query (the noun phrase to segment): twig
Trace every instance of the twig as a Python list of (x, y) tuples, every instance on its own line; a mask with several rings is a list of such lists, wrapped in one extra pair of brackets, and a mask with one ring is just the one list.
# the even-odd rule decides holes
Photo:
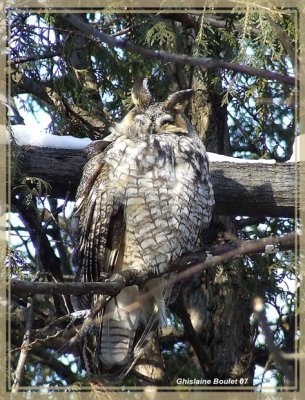
[[(57, 57), (62, 57), (63, 55), (64, 50), (63, 48), (59, 48), (59, 49), (52, 51), (46, 51), (45, 53), (28, 56), (21, 57), (14, 59), (10, 60), (9, 62), (11, 66), (14, 66), (18, 64), (28, 63), (29, 62), (47, 59)], [(74, 49), (75, 50), (82, 50), (87, 48), (87, 46), (79, 46)]]
[(116, 37), (124, 35), (130, 32), (132, 32), (130, 31), (134, 28), (131, 26), (130, 27), (120, 30), (116, 32), (111, 35), (112, 37)]
[(31, 297), (28, 298), (27, 306), (25, 312), (25, 332), (19, 358), (16, 369), (14, 375), (14, 381), (12, 387), (11, 392), (14, 393), (18, 392), (18, 389), (21, 383), (23, 378), (24, 368), (25, 362), (28, 355), (32, 326), (33, 306)]
[(269, 354), (269, 356), (265, 364), (260, 381), (260, 383), (259, 385), (261, 389), (264, 382), (265, 376), (268, 370), (269, 370), (273, 363), (273, 359), (272, 355)]
[(62, 50), (58, 51), (51, 51), (41, 54), (39, 54), (31, 56), (24, 57), (20, 57), (16, 59), (11, 60), (10, 63), (11, 66), (14, 66), (18, 64), (29, 63), (27, 62), (37, 61), (43, 59), (43, 60), (46, 59), (53, 58), (57, 56), (62, 56)]
[(280, 82), (295, 86), (295, 78), (291, 76), (287, 76), (274, 72), (260, 69), (252, 67), (210, 58), (197, 57), (193, 57), (181, 54), (170, 53), (164, 52), (166, 51), (153, 50), (138, 46), (127, 40), (109, 35), (92, 27), (89, 23), (85, 23), (77, 16), (73, 14), (62, 14), (66, 21), (67, 21), (78, 29), (84, 34), (97, 40), (106, 43), (110, 46), (115, 47), (148, 57), (150, 58), (159, 59), (165, 62), (172, 62), (177, 64), (197, 66), (208, 69), (226, 69), (252, 76), (256, 76), (271, 80), (276, 80)]
[(69, 348), (73, 347), (74, 345), (79, 343), (87, 334), (95, 322), (95, 318), (103, 309), (106, 303), (110, 298), (109, 296), (103, 295), (90, 311), (88, 315), (84, 320), (81, 327), (75, 335), (60, 349), (56, 352), (56, 356), (60, 355), (61, 354)]
[(276, 365), (280, 369), (287, 379), (289, 384), (292, 385), (294, 380), (293, 372), (286, 360), (283, 356), (281, 351), (274, 343), (273, 333), (269, 327), (267, 319), (263, 300), (258, 296), (254, 301), (254, 312), (255, 316), (259, 323), (265, 336), (267, 346), (270, 353)]

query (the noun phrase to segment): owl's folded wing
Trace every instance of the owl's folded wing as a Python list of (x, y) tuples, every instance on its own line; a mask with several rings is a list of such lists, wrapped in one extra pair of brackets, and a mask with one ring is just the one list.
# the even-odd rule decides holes
[(111, 191), (106, 183), (109, 182), (109, 165), (105, 162), (103, 154), (99, 154), (89, 160), (84, 169), (82, 179), (77, 194), (74, 215), (74, 229), (76, 230), (78, 245), (76, 253), (76, 261), (79, 268), (79, 273), (81, 281), (94, 282), (99, 281), (103, 279), (104, 274), (112, 272), (120, 254), (122, 248), (125, 229), (124, 212), (124, 207), (115, 196), (112, 189)]

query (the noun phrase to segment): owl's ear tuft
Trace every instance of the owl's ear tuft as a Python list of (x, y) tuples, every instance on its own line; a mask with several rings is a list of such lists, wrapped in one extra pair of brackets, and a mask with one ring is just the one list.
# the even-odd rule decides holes
[(188, 90), (184, 90), (176, 92), (168, 96), (168, 98), (164, 101), (164, 105), (165, 109), (170, 109), (183, 110), (186, 104), (191, 98), (194, 92), (192, 89), (186, 89)]
[(133, 102), (135, 106), (144, 109), (148, 107), (152, 99), (152, 96), (149, 89), (148, 84), (148, 78), (144, 78), (142, 75), (135, 80), (131, 93)]

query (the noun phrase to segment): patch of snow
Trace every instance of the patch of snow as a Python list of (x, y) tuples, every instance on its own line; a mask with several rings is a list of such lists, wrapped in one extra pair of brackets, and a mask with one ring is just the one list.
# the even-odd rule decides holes
[[(304, 153), (302, 154), (301, 149), (304, 151), (305, 141), (305, 135), (303, 134), (295, 137), (294, 143), (293, 146), (293, 152), (288, 162), (298, 162), (302, 160), (300, 159), (304, 160)], [(302, 155), (303, 155), (303, 159), (302, 156)]]
[(12, 125), (11, 128), (13, 137), (18, 145), (29, 145), (33, 146), (54, 148), (75, 149), (81, 149), (85, 147), (91, 143), (91, 139), (87, 138), (78, 138), (71, 136), (59, 136), (48, 133), (42, 132), (37, 125)]
[(273, 160), (260, 159), (256, 160), (252, 160), (239, 158), (222, 155), (215, 153), (207, 152), (209, 161), (212, 162), (221, 162), (240, 163), (257, 163), (272, 164), (276, 163), (276, 161), (272, 159)]
[[(26, 125), (12, 125), (11, 128), (12, 134), (15, 140), (18, 145), (29, 145), (33, 146), (54, 148), (73, 149), (83, 149), (92, 142), (90, 138), (78, 138), (71, 136), (59, 136), (43, 132), (38, 125), (32, 124), (28, 124)], [(209, 161), (212, 162), (248, 163), (256, 163), (273, 164), (277, 161), (264, 159), (252, 160), (231, 157), (210, 152), (207, 152)], [(289, 161), (290, 162), (300, 161), (301, 157), (301, 139), (305, 138), (305, 135), (301, 135), (296, 137), (293, 149), (293, 153)], [(6, 130), (5, 141), (1, 133), (0, 143), (7, 142), (10, 135)]]

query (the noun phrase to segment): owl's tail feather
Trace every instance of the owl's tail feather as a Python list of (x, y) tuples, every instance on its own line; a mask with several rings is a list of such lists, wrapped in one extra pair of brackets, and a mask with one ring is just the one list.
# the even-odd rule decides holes
[(99, 357), (102, 364), (105, 369), (110, 369), (116, 366), (122, 366), (128, 363), (133, 347), (134, 340), (139, 321), (140, 311), (141, 313), (140, 307), (135, 304), (135, 300), (138, 293), (138, 288), (134, 286), (123, 289), (119, 295), (114, 298), (106, 305), (101, 328), (100, 345)]
[(139, 360), (143, 355), (147, 346), (151, 341), (160, 321), (163, 306), (161, 302), (153, 302), (153, 309), (149, 317), (142, 314), (141, 323), (144, 327), (144, 329), (140, 336), (137, 340), (133, 350), (133, 356), (129, 363), (121, 372), (118, 378), (121, 379), (125, 377), (135, 366)]

